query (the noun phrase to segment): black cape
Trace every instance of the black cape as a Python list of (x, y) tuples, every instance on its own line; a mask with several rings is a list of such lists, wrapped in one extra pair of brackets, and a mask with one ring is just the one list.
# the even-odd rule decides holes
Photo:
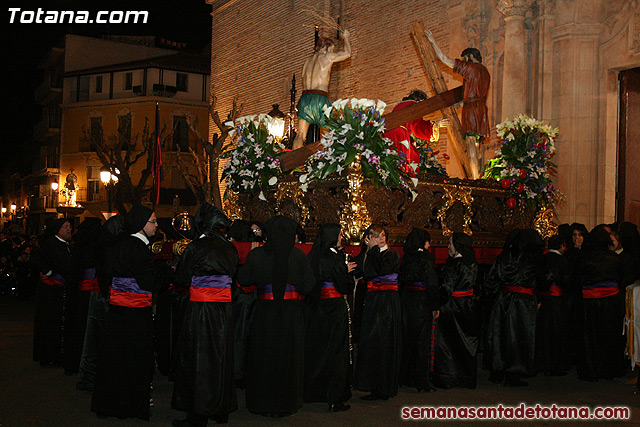
[(40, 274), (45, 274), (51, 271), (51, 276), (62, 276), (67, 283), (63, 286), (52, 285), (39, 281), (36, 296), (36, 307), (34, 325), (33, 358), (42, 364), (61, 364), (63, 360), (63, 324), (65, 297), (68, 293), (72, 293), (71, 289), (77, 285), (72, 262), (71, 248), (55, 236), (56, 229), (49, 237), (45, 239), (39, 249), (35, 251), (32, 258), (34, 267)]
[(524, 293), (511, 292), (502, 290), (502, 286), (519, 286), (534, 290), (537, 282), (536, 265), (535, 258), (528, 251), (515, 249), (502, 251), (496, 259), (485, 280), (485, 286), (489, 292), (498, 294), (487, 327), (487, 336), (486, 349), (483, 357), (485, 368), (495, 372), (501, 372), (521, 376), (529, 376), (534, 374), (535, 340), (535, 331), (537, 304), (535, 296)]
[[(399, 380), (399, 374), (402, 345), (401, 314), (400, 299), (397, 291), (389, 290), (371, 292), (367, 291), (363, 310), (359, 344), (355, 369), (354, 386), (360, 390), (372, 392), (382, 396), (389, 397), (397, 395)], [(399, 254), (391, 248), (381, 252), (377, 245), (368, 251), (363, 267), (365, 281), (381, 276), (397, 273), (399, 268)]]
[[(292, 413), (302, 406), (304, 367), (304, 318), (301, 300), (291, 299), (283, 300), (284, 286), (277, 285), (278, 279), (272, 268), (278, 255), (265, 246), (254, 249), (248, 255), (238, 274), (238, 282), (243, 286), (272, 284), (274, 300), (259, 299), (256, 303), (255, 311), (251, 327), (247, 368), (246, 405), (250, 412), (257, 413)], [(285, 258), (287, 265), (285, 281), (289, 284), (296, 285), (302, 294), (308, 294), (314, 286), (314, 278), (306, 255), (300, 249), (293, 247), (293, 239), (291, 253)], [(275, 234), (269, 233), (269, 240), (273, 240)]]
[[(111, 304), (108, 313), (102, 353), (98, 361), (95, 389), (92, 398), (91, 410), (101, 416), (134, 417), (149, 420), (149, 410), (150, 388), (154, 370), (153, 345), (153, 323), (151, 307), (124, 307)], [(105, 262), (105, 273), (110, 277), (134, 278), (141, 289), (153, 293), (169, 279), (162, 270), (157, 269), (151, 252), (141, 239), (130, 235), (122, 235), (107, 252)]]
[[(579, 350), (577, 370), (579, 378), (592, 381), (602, 378), (610, 378), (622, 376), (625, 372), (624, 352), (625, 340), (622, 330), (624, 318), (624, 288), (618, 294), (601, 298), (582, 298), (582, 341)], [(605, 247), (590, 251), (586, 248), (586, 253), (582, 262), (578, 281), (584, 287), (603, 282), (614, 282), (620, 285), (623, 279), (623, 266), (619, 256)]]
[[(406, 248), (400, 268), (399, 279), (401, 299), (402, 325), (402, 354), (400, 374), (400, 384), (416, 388), (420, 390), (426, 390), (430, 388), (431, 350), (433, 311), (439, 310), (438, 281), (435, 270), (433, 258), (429, 252), (425, 251), (406, 252)], [(413, 282), (418, 282), (426, 284), (424, 290), (413, 290), (405, 288)]]
[[(325, 402), (332, 404), (344, 402), (351, 397), (350, 382), (351, 369), (349, 305), (343, 296), (335, 298), (312, 300), (310, 306), (310, 317), (306, 333), (305, 350), (305, 364), (304, 395), (305, 401)], [(315, 286), (311, 295), (319, 296), (322, 282), (333, 282), (336, 290), (342, 294), (348, 294), (352, 292), (354, 283), (352, 277), (348, 275), (342, 252), (336, 251), (332, 248), (326, 248), (320, 256), (318, 261)]]
[[(177, 348), (175, 380), (172, 403), (174, 409), (211, 417), (216, 416), (223, 416), (237, 409), (237, 402), (233, 380), (233, 333), (232, 302), (212, 302), (188, 301)], [(193, 276), (227, 275), (232, 277), (232, 291), (236, 288), (235, 279), (238, 262), (238, 254), (234, 245), (217, 233), (209, 237), (203, 237), (193, 241), (188, 245), (178, 265), (175, 282), (182, 287), (189, 287)]]
[(477, 352), (480, 329), (480, 315), (479, 306), (474, 295), (462, 296), (452, 296), (452, 292), (475, 289), (478, 267), (476, 263), (465, 264), (462, 257), (457, 258), (449, 258), (442, 270), (440, 285), (441, 304), (440, 311), (440, 316), (437, 320), (433, 382), (437, 387), (448, 388), (459, 386), (475, 389), (477, 380)]
[[(572, 281), (572, 271), (571, 266), (567, 258), (557, 253), (551, 252), (544, 255), (542, 265), (542, 274), (544, 278), (540, 281), (538, 289), (540, 293), (538, 300), (540, 304), (537, 314), (536, 325), (536, 345), (535, 356), (536, 372), (561, 372), (569, 370), (569, 362), (567, 356), (569, 309), (567, 297)], [(552, 286), (557, 286), (563, 295), (544, 295)]]

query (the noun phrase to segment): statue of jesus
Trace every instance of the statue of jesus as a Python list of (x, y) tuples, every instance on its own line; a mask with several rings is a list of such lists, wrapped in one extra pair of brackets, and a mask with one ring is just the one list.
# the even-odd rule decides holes
[(319, 38), (315, 47), (313, 56), (305, 61), (302, 74), (304, 90), (297, 105), (298, 113), (298, 132), (293, 144), (293, 149), (301, 148), (305, 143), (310, 124), (316, 124), (321, 127), (324, 122), (325, 117), (322, 111), (323, 106), (331, 104), (328, 97), (328, 88), (330, 80), (331, 70), (333, 63), (343, 61), (351, 56), (350, 34), (348, 30), (342, 30), (340, 35), (344, 43), (342, 51), (334, 52), (335, 44), (333, 40), (326, 38)]
[(439, 59), (445, 64), (463, 77), (464, 92), (461, 124), (467, 146), (467, 150), (470, 160), (472, 179), (479, 179), (484, 163), (484, 150), (480, 142), (490, 134), (490, 129), (488, 119), (488, 110), (486, 104), (486, 100), (490, 84), (490, 76), (488, 70), (482, 63), (482, 58), (478, 48), (465, 48), (461, 54), (462, 59), (453, 59), (446, 56), (438, 46), (430, 30), (425, 30), (425, 35), (431, 43)]

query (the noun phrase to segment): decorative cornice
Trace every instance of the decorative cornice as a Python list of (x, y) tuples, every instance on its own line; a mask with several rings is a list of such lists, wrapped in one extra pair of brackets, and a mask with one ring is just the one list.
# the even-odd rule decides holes
[(555, 41), (567, 38), (574, 37), (590, 38), (595, 39), (599, 37), (603, 30), (603, 24), (583, 23), (569, 23), (552, 28), (551, 31), (552, 39)]
[(524, 17), (526, 13), (530, 10), (533, 4), (533, 0), (499, 0), (497, 7), (498, 11), (506, 17)]

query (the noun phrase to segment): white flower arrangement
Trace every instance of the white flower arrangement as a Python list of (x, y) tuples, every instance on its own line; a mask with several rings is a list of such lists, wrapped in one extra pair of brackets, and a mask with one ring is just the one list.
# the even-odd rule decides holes
[(534, 207), (540, 204), (555, 204), (564, 197), (554, 186), (550, 177), (556, 173), (555, 165), (550, 160), (555, 151), (555, 139), (558, 134), (558, 129), (526, 115), (519, 115), (510, 120), (506, 120), (496, 126), (498, 137), (502, 139), (501, 145), (496, 151), (497, 156), (487, 164), (484, 177), (498, 180), (504, 189), (509, 189), (512, 196), (507, 203), (515, 206), (516, 202), (522, 206), (527, 205)]
[[(263, 190), (276, 184), (282, 171), (278, 154), (285, 150), (284, 146), (275, 140), (268, 132), (268, 124), (274, 119), (265, 114), (241, 117), (236, 120), (235, 127), (230, 133), (235, 142), (235, 148), (225, 152), (221, 157), (229, 159), (223, 171), (223, 177), (226, 183), (225, 198), (227, 190), (250, 193), (260, 190), (259, 199), (266, 200)], [(232, 123), (226, 122), (229, 127)]]
[(340, 174), (355, 160), (357, 154), (361, 154), (361, 164), (364, 177), (372, 180), (374, 184), (389, 187), (403, 188), (410, 191), (408, 175), (404, 171), (406, 161), (393, 146), (389, 139), (383, 137), (384, 127), (384, 121), (381, 117), (386, 106), (385, 102), (366, 99), (353, 99), (339, 99), (323, 110), (327, 120), (325, 126), (328, 130), (320, 141), (323, 149), (314, 154), (307, 160), (306, 166), (307, 174), (300, 176), (300, 182), (306, 185), (312, 180), (322, 181), (334, 173)]

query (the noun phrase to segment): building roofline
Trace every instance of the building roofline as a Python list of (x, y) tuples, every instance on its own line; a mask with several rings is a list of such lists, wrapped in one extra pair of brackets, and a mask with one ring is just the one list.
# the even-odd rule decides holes
[(190, 72), (200, 74), (210, 74), (210, 59), (206, 56), (183, 52), (177, 52), (173, 54), (159, 56), (151, 58), (104, 66), (80, 70), (75, 70), (64, 74), (65, 77), (70, 77), (90, 74), (94, 74), (118, 71), (125, 71), (137, 69), (152, 68), (157, 68), (169, 70)]

